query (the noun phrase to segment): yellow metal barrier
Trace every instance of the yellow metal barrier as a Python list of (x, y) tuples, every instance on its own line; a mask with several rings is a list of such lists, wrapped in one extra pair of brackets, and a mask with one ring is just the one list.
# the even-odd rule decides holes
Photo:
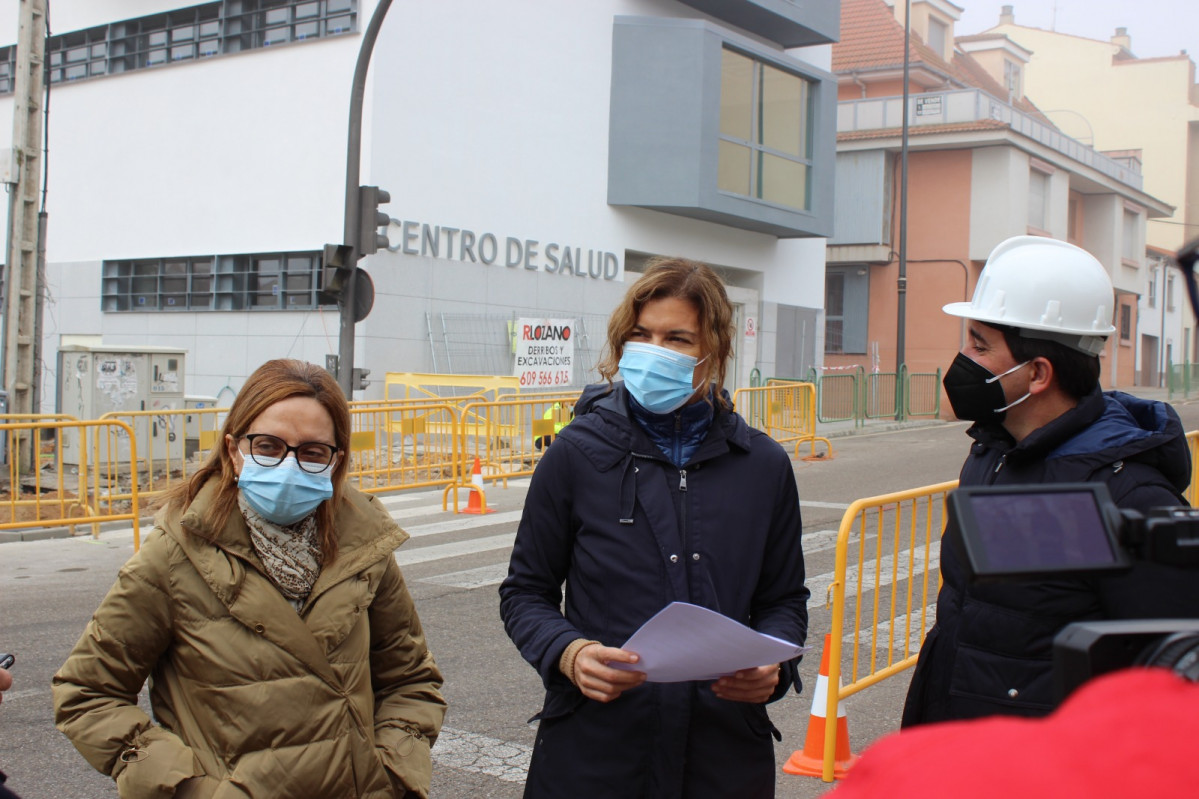
[[(186, 481), (192, 472), (199, 468), (208, 453), (219, 441), (221, 426), (229, 408), (192, 408), (142, 411), (117, 411), (104, 414), (100, 420), (112, 419), (121, 421), (133, 430), (137, 443), (135, 451), (140, 454), (144, 484), (138, 487), (143, 497), (150, 497), (164, 493), (180, 481)], [(118, 436), (112, 458), (127, 461), (131, 458), (130, 441)], [(68, 459), (74, 453), (67, 448)], [(109, 452), (102, 452), (103, 457), (110, 457)]]
[(426, 402), (448, 402), (460, 404), (470, 400), (489, 401), (499, 399), (502, 395), (519, 393), (519, 376), (409, 373), (389, 372), (385, 375), (384, 400), (389, 402), (399, 399), (420, 399)]
[(816, 457), (816, 442), (823, 442), (826, 449), (824, 457), (832, 458), (833, 452), (828, 438), (816, 436), (816, 397), (814, 384), (791, 381), (776, 381), (771, 379), (767, 386), (736, 389), (733, 398), (734, 406), (750, 425), (764, 431), (781, 444), (794, 443), (794, 457), (799, 457), (799, 447), (806, 442), (810, 444), (812, 457)]
[[(31, 421), (0, 424), (0, 435), (4, 435), (7, 455), (7, 490), (0, 500), (0, 529), (67, 526), (73, 529), (78, 524), (91, 524), (93, 536), (98, 536), (100, 522), (129, 520), (132, 524), (135, 551), (140, 547), (137, 452), (132, 429), (125, 423), (114, 420)], [(19, 465), (27, 459), (21, 447), (42, 446), (42, 431), (55, 431), (49, 454), (53, 461), (28, 472), (22, 472)], [(64, 458), (64, 445), (69, 439), (75, 442), (78, 463), (71, 465)], [(131, 458), (123, 461), (104, 453), (117, 453), (119, 439), (127, 440)], [(53, 469), (52, 476), (42, 473)]]
[[(957, 480), (856, 501), (845, 512), (838, 532), (835, 569), (831, 584), (808, 584), (814, 596), (832, 595), (832, 613), (826, 717), (835, 720), (839, 701), (914, 665), (924, 637), (931, 626), (939, 583), (939, 555), (948, 493), (958, 486)], [(837, 725), (829, 723), (826, 727), (822, 780), (833, 782)], [(842, 688), (842, 644), (846, 638), (853, 644), (847, 684)], [(847, 592), (852, 587), (853, 604), (852, 631), (846, 636)], [(856, 563), (849, 564), (850, 538), (857, 540)], [(885, 635), (885, 663), (879, 663), (880, 645)]]
[(351, 428), (349, 479), (360, 490), (371, 493), (400, 489), (436, 486), (452, 486), (458, 482), (457, 437), (459, 410), (448, 403), (402, 403), (350, 408)]
[[(569, 423), (579, 393), (566, 394), (541, 394), (533, 396), (505, 397), (492, 402), (472, 402), (463, 406), (459, 424), (458, 446), (459, 482), (447, 487), (443, 495), (443, 507), (448, 508), (448, 497), (453, 491), (454, 509), (458, 513), (458, 489), (479, 490), (470, 482), (474, 458), (479, 458), (484, 480), (503, 481), (506, 487), (508, 478), (531, 475), (546, 447), (552, 444), (558, 425)], [(486, 511), (486, 490), (480, 492), (480, 507)]]
[(1190, 431), (1186, 433), (1186, 438), (1189, 448), (1192, 469), (1190, 482), (1184, 496), (1187, 501), (1191, 506), (1195, 506), (1199, 505), (1199, 469), (1196, 468), (1197, 458), (1199, 455), (1199, 431)]

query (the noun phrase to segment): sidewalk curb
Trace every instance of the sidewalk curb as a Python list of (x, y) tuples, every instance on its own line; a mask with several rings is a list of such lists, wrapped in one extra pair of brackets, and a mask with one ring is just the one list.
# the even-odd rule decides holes
[(816, 432), (817, 436), (830, 439), (887, 432), (891, 432), (947, 425), (956, 420), (932, 419), (918, 419), (920, 420), (894, 421), (883, 422), (879, 421), (870, 422), (862, 426), (854, 427), (846, 427), (823, 430), (818, 426)]
[[(85, 521), (81, 521), (73, 525), (77, 530), (82, 528), (84, 532), (78, 532), (72, 536), (70, 526), (38, 527), (0, 530), (0, 545), (12, 542), (28, 542), (55, 539), (78, 538), (90, 537), (93, 523)], [(101, 532), (109, 532), (132, 527), (131, 520), (116, 520), (97, 523)], [(145, 530), (152, 526), (152, 519), (139, 519), (139, 529)]]

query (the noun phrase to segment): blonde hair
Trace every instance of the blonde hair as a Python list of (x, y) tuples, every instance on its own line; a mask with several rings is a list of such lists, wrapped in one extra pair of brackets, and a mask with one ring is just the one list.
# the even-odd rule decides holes
[(237, 505), (238, 486), (236, 472), (226, 444), (226, 436), (239, 440), (264, 410), (278, 402), (295, 397), (309, 397), (318, 401), (329, 414), (333, 423), (335, 443), (340, 452), (332, 473), (333, 497), (319, 506), (316, 512), (323, 564), (331, 563), (336, 558), (337, 544), (333, 521), (335, 509), (343, 498), (348, 462), (350, 419), (348, 404), (340, 387), (328, 372), (316, 365), (293, 359), (279, 359), (266, 362), (250, 376), (235, 398), (217, 441), (205, 462), (187, 482), (167, 493), (162, 504), (171, 509), (186, 509), (210, 479), (218, 480), (217, 494), (205, 514), (204, 521), (212, 532), (222, 529)]
[(648, 302), (666, 298), (677, 298), (689, 302), (696, 310), (699, 323), (699, 344), (706, 360), (699, 368), (706, 370), (705, 382), (716, 382), (718, 401), (727, 408), (727, 403), (718, 390), (723, 388), (728, 363), (732, 353), (733, 327), (733, 310), (722, 281), (712, 268), (702, 263), (686, 259), (660, 257), (649, 260), (644, 273), (629, 289), (610, 317), (605, 352), (598, 365), (599, 374), (610, 384), (618, 371), (624, 345), (637, 324), (641, 311)]

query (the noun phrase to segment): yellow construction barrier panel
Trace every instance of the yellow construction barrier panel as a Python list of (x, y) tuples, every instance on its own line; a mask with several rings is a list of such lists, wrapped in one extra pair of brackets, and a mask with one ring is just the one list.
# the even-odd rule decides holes
[[(137, 411), (116, 411), (101, 415), (101, 420), (115, 419), (122, 422), (133, 430), (137, 445), (135, 450), (141, 460), (140, 469), (146, 484), (140, 488), (143, 497), (162, 495), (180, 482), (186, 482), (202, 464), (213, 447), (219, 443), (220, 431), (229, 408), (190, 408)], [(127, 442), (117, 439), (113, 458), (127, 460), (130, 456)]]
[[(98, 536), (100, 522), (129, 520), (132, 526), (135, 552), (140, 546), (137, 451), (132, 429), (125, 423), (114, 420), (31, 421), (0, 424), (7, 455), (7, 489), (0, 498), (0, 529), (19, 529), (67, 526), (73, 531), (77, 524), (91, 524), (93, 536)], [(130, 457), (123, 460), (116, 457), (120, 440), (126, 441)], [(72, 442), (76, 450), (73, 464), (64, 456), (67, 442)], [(27, 448), (36, 446), (38, 458), (31, 458)], [(52, 432), (52, 439), (43, 441), (44, 432)], [(32, 470), (23, 466), (31, 463), (37, 464)], [(43, 446), (49, 447), (48, 452), (40, 452)]]
[(794, 443), (794, 457), (798, 458), (800, 445), (807, 442), (811, 448), (811, 457), (816, 459), (816, 442), (823, 442), (825, 451), (821, 457), (832, 459), (833, 451), (828, 439), (816, 435), (816, 397), (814, 384), (794, 381), (780, 381), (770, 380), (767, 386), (737, 389), (733, 396), (734, 407), (751, 426), (763, 431), (781, 444)]
[(443, 402), (460, 403), (475, 400), (486, 401), (499, 399), (502, 395), (519, 393), (519, 378), (514, 376), (438, 374), (389, 372), (385, 374), (384, 391), (384, 401), (418, 399), (427, 402)]
[(449, 486), (458, 481), (457, 442), (459, 409), (447, 403), (426, 403), (401, 402), (381, 405), (357, 405), (351, 408), (351, 448), (348, 480), (362, 491), (370, 493), (421, 487)]
[(503, 481), (506, 487), (508, 478), (531, 475), (545, 450), (560, 430), (573, 417), (573, 408), (579, 393), (507, 396), (491, 402), (472, 402), (462, 406), (457, 445), (458, 482), (447, 487), (443, 493), (443, 508), (448, 509), (449, 497), (453, 493), (454, 509), (458, 512), (458, 490), (479, 490), (481, 510), (486, 511), (486, 493), (471, 483), (471, 470), (475, 457), (479, 458), (484, 480)]
[[(831, 596), (832, 620), (826, 717), (835, 719), (839, 701), (914, 665), (924, 638), (932, 624), (939, 583), (939, 561), (940, 541), (946, 518), (946, 497), (958, 484), (956, 480), (924, 487), (857, 500), (846, 510), (837, 533), (835, 569), (830, 583), (809, 582), (813, 596)], [(833, 782), (836, 750), (836, 725), (826, 726), (822, 780)], [(842, 675), (842, 643), (852, 644), (849, 675)], [(853, 595), (852, 630), (846, 634), (847, 592)], [(850, 564), (850, 540), (856, 542), (855, 562)], [(879, 662), (880, 652), (885, 653), (884, 663)]]

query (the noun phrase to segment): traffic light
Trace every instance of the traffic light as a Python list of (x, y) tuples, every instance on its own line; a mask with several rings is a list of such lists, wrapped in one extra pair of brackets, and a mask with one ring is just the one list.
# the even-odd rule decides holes
[(387, 204), (390, 200), (390, 193), (375, 186), (359, 186), (359, 233), (358, 252), (360, 257), (377, 252), (380, 248), (385, 249), (390, 245), (386, 235), (378, 230), (390, 224), (390, 216), (379, 209), (380, 205)]
[(354, 368), (352, 371), (352, 386), (353, 390), (365, 390), (371, 382), (367, 379), (371, 370), (368, 368)]
[(326, 244), (323, 251), (323, 262), (322, 267), (323, 277), (321, 289), (323, 302), (337, 302), (344, 292), (346, 282), (356, 264), (351, 262), (352, 248), (348, 245)]

